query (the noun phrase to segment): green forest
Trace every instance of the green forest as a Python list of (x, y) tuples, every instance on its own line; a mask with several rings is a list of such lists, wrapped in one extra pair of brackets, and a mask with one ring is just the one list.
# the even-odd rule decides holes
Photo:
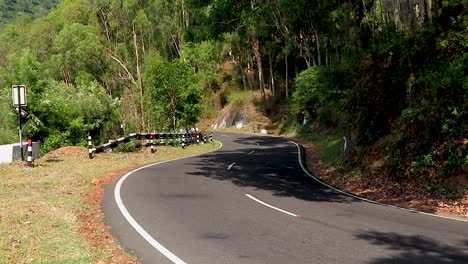
[(31, 1), (23, 0), (0, 0), (0, 28), (1, 30), (4, 26), (6, 24), (17, 18), (20, 18), (24, 16), (28, 16), (30, 18), (35, 18), (47, 15), (49, 11), (57, 6), (62, 0), (35, 0)]
[[(468, 37), (467, 0), (165, 0), (65, 0), (52, 10), (58, 1), (3, 1), (0, 8), (0, 144), (17, 141), (17, 116), (12, 107), (11, 85), (26, 84), (28, 95), (27, 118), (24, 128), (25, 137), (41, 141), (43, 152), (65, 145), (85, 145), (88, 133), (101, 140), (105, 140), (115, 134), (139, 131), (159, 131), (163, 128), (177, 128), (194, 125), (201, 120), (215, 116), (226, 103), (230, 93), (241, 91), (256, 91), (259, 95), (259, 109), (269, 115), (274, 115), (282, 127), (296, 129), (300, 135), (320, 129), (347, 136), (350, 145), (345, 162), (354, 167), (365, 166), (365, 156), (374, 155), (377, 147), (384, 161), (383, 172), (397, 179), (437, 185), (456, 175), (468, 175)], [(311, 125), (301, 126), (305, 117)]]

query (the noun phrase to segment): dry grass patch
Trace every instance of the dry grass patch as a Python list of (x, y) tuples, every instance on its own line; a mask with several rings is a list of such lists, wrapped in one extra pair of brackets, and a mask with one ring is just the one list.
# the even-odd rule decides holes
[(158, 147), (156, 154), (150, 154), (149, 148), (136, 153), (107, 153), (98, 155), (92, 160), (87, 159), (87, 148), (69, 147), (52, 152), (35, 161), (35, 166), (30, 168), (21, 163), (0, 166), (0, 263), (124, 263), (135, 262), (134, 258), (127, 256), (111, 238), (102, 222), (102, 214), (99, 209), (100, 199), (104, 183), (112, 181), (127, 170), (141, 165), (206, 152), (217, 147), (216, 143), (201, 145), (193, 145), (185, 149), (169, 147)]

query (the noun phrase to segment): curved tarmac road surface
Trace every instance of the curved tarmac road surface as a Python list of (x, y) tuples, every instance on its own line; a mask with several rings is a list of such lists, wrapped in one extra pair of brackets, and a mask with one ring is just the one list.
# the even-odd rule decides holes
[(298, 147), (285, 139), (229, 133), (217, 133), (213, 136), (224, 144), (218, 151), (199, 156), (152, 165), (126, 175), (115, 184), (107, 187), (102, 205), (106, 223), (111, 226), (111, 234), (132, 254), (138, 257), (142, 263), (187, 263), (191, 264), (226, 263), (254, 263), (277, 264), (310, 263), (372, 263), (376, 264), (407, 263), (468, 264), (468, 222), (430, 216), (362, 201), (331, 189), (315, 181), (302, 170), (298, 158)]

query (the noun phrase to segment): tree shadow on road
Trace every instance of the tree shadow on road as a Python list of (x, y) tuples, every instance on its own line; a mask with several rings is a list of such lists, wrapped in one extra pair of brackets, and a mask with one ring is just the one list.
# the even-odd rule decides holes
[(403, 235), (396, 233), (387, 233), (375, 231), (365, 231), (356, 235), (357, 239), (365, 240), (373, 244), (395, 252), (395, 256), (378, 258), (370, 261), (369, 263), (376, 264), (416, 264), (420, 263), (425, 264), (464, 264), (468, 263), (468, 240), (460, 242), (459, 245), (451, 245), (443, 244), (428, 237), (413, 235)]
[[(187, 174), (201, 176), (223, 181), (229, 181), (236, 185), (243, 187), (251, 187), (261, 190), (271, 191), (273, 195), (290, 197), (310, 201), (350, 203), (360, 201), (332, 190), (319, 183), (309, 176), (301, 169), (298, 159), (298, 149), (294, 144), (288, 143), (285, 139), (269, 137), (257, 137), (253, 136), (240, 138), (233, 141), (235, 143), (250, 146), (247, 148), (232, 150), (220, 150), (213, 153), (204, 155), (198, 158), (197, 162), (191, 163), (196, 167)], [(235, 162), (235, 164), (228, 171), (228, 167)]]

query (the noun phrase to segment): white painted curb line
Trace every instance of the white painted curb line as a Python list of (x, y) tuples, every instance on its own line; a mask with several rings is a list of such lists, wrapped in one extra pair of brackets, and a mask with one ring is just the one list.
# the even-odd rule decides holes
[(291, 140), (285, 139), (283, 139), (295, 144), (298, 149), (298, 157), (299, 163), (303, 171), (310, 177), (321, 184), (335, 191), (340, 193), (354, 198), (360, 200), (374, 204), (398, 209), (414, 213), (441, 218), (446, 219), (468, 223), (468, 220), (461, 219), (445, 216), (429, 213), (424, 212), (413, 209), (406, 208), (394, 205), (386, 204), (371, 200), (361, 197), (355, 195), (341, 190), (334, 187), (324, 182), (320, 179), (311, 174), (305, 167), (303, 164), (301, 156), (301, 147), (295, 142)]
[(185, 157), (171, 160), (163, 161), (147, 165), (133, 170), (127, 173), (119, 179), (114, 190), (114, 197), (117, 205), (119, 209), (125, 218), (129, 223), (148, 243), (165, 256), (175, 264), (188, 264), (182, 260), (170, 251), (156, 240), (142, 227), (138, 223), (131, 215), (126, 208), (122, 200), (121, 195), (121, 189), (122, 185), (127, 178), (132, 174), (143, 169), (160, 164), (195, 157), (200, 156), (219, 150), (223, 146), (221, 142), (217, 141), (220, 145), (217, 149), (204, 153)]

